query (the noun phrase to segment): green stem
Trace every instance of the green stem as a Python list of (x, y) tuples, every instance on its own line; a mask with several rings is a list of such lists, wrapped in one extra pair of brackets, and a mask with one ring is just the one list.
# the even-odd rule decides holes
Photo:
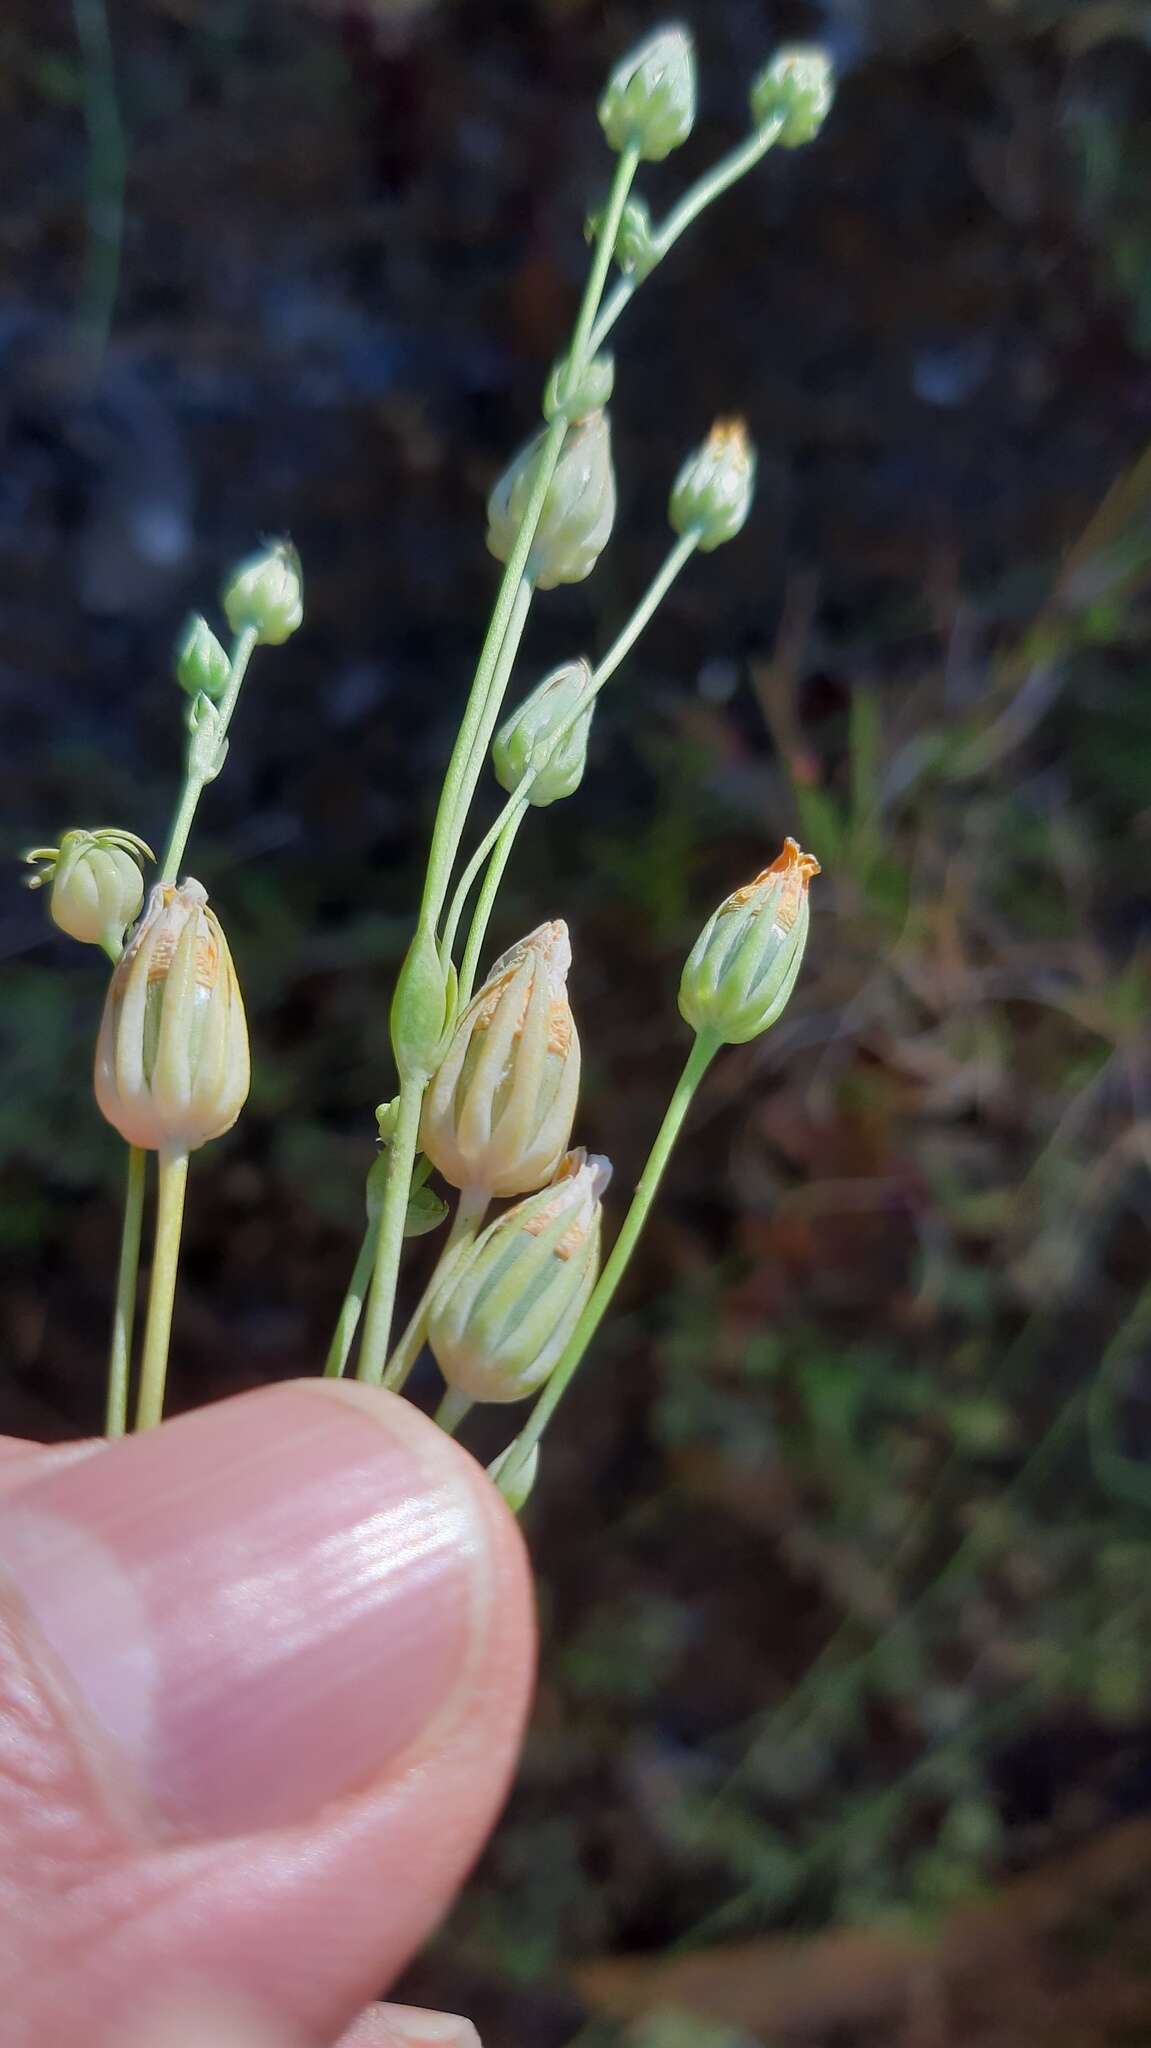
[(481, 952), (497, 894), (520, 826), (527, 812), (526, 800), (503, 816), (502, 828), (497, 834), (483, 883), (477, 901), (459, 974), (459, 993), (461, 1004), (469, 1001), (473, 990)]
[[(471, 753), (459, 776), (456, 797), (460, 829), (455, 835), (452, 857), (454, 864), (463, 830), (479, 778), (485, 762), (522, 638), (534, 592), (532, 581), (525, 575), (517, 586), (505, 633), (491, 677), (486, 698), (476, 725)], [(451, 947), (441, 944), (441, 955), (447, 961), (451, 956)]]
[[(742, 143), (726, 154), (686, 192), (652, 236), (652, 261), (645, 272), (646, 277), (704, 209), (750, 170), (776, 141), (781, 123), (775, 122), (755, 131)], [(617, 282), (602, 308), (591, 332), (589, 346), (592, 354), (597, 352), (634, 295), (642, 279), (624, 277)]]
[(702, 1032), (696, 1036), (650, 1152), (622, 1226), (599, 1279), (554, 1370), (537, 1401), (528, 1422), (514, 1441), (515, 1459), (509, 1451), (507, 1471), (520, 1462), (539, 1441), (594, 1336), (630, 1260), (696, 1090), (722, 1043), (714, 1034)]
[[(201, 795), (207, 785), (204, 777), (193, 773), (186, 768), (184, 782), (162, 861), (159, 879), (163, 885), (176, 882)], [(256, 628), (245, 628), (236, 636), (231, 654), (229, 680), (218, 706), (220, 743), (225, 739), (252, 654), (258, 642)]]
[(373, 1218), (366, 1227), (326, 1358), (324, 1376), (341, 1378), (345, 1372), (373, 1271), (378, 1233), (378, 1219)]
[(640, 161), (638, 148), (630, 144), (620, 154), (607, 205), (602, 218), (593, 261), (574, 331), (568, 360), (576, 374), (594, 354), (599, 345), (595, 337), (601, 298), (615, 251), (619, 228), (627, 198)]
[(523, 778), (479, 844), (457, 884), (443, 931), (440, 949), (443, 962), (449, 961), (466, 899), (483, 864), (491, 854), (491, 863), (477, 905), (460, 973), (459, 1004), (469, 1001), (493, 903), (536, 779), (599, 692), (619, 668), (651, 618), (675, 578), (699, 545), (699, 529), (692, 528), (677, 540), (641, 600), (593, 672), (586, 689), (566, 719), (557, 727), (545, 758)]
[(123, 1436), (127, 1429), (129, 1375), (136, 1300), (148, 1153), (142, 1148), (129, 1146), (121, 1239), (109, 1357), (106, 1405), (105, 1430), (109, 1437)]
[(445, 1393), (435, 1413), (434, 1420), (443, 1431), (450, 1436), (454, 1436), (474, 1404), (473, 1400), (456, 1390), (449, 1387)]
[(461, 1192), (450, 1230), (432, 1274), (416, 1308), (388, 1361), (382, 1384), (391, 1391), (401, 1392), (424, 1343), (432, 1298), (446, 1273), (448, 1261), (460, 1245), (474, 1239), (482, 1223), (491, 1199), (484, 1189), (470, 1189)]
[(137, 1431), (156, 1426), (162, 1418), (174, 1297), (178, 1271), (183, 1212), (188, 1169), (187, 1153), (159, 1154), (159, 1178), (156, 1232), (136, 1417)]
[(118, 293), (123, 235), (127, 148), (117, 95), (114, 58), (104, 0), (73, 0), (73, 20), (82, 60), (84, 113), (88, 143), (87, 192), (87, 236), (82, 294), (77, 323), (93, 369), (97, 369), (106, 350)]
[(395, 1294), (401, 1257), (413, 1165), (416, 1154), (425, 1078), (408, 1074), (401, 1078), (396, 1122), (389, 1149), (387, 1174), (367, 1303), (367, 1312), (356, 1377), (374, 1385), (382, 1384), (387, 1359)]

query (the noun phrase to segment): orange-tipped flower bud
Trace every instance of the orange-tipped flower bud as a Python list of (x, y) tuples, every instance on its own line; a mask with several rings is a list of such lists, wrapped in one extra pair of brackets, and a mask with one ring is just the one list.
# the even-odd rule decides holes
[(112, 974), (95, 1052), (95, 1093), (102, 1113), (131, 1145), (157, 1151), (190, 1152), (232, 1127), (246, 1099), (250, 1081), (249, 1049), (243, 1001), (226, 939), (200, 882), (189, 879), (179, 886), (159, 885), (152, 890), (144, 918)]
[(448, 1386), (472, 1400), (503, 1403), (521, 1399), (536, 1390), (549, 1376), (590, 1294), (598, 1269), (602, 1196), (611, 1174), (609, 1164), (578, 1150), (567, 1155), (554, 1182), (498, 1217), (448, 1270), (433, 1299), (428, 1326), (429, 1342)]
[(810, 880), (821, 871), (818, 862), (789, 837), (779, 857), (754, 880), (727, 898), (708, 921), (685, 965), (679, 995), (680, 1012), (696, 1032), (710, 1032), (727, 1044), (744, 1044), (768, 1029), (782, 1013), (794, 986), (805, 949), (809, 917), (808, 894)]
[(543, 925), (498, 960), (488, 979), (459, 1017), (442, 1061), (424, 1097), (421, 1147), (450, 1184), (504, 1197), (532, 1192), (550, 1181), (569, 1142), (579, 1089), (580, 1047), (565, 987), (572, 954), (566, 925), (559, 921)]

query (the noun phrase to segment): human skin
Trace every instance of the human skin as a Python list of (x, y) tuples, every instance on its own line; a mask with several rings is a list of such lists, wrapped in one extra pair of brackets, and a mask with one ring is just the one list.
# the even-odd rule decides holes
[(352, 1384), (306, 1380), (246, 1394), (115, 1444), (44, 1449), (0, 1439), (0, 2043), (3, 2048), (145, 2048), (462, 2048), (476, 2037), (466, 2020), (369, 2005), (442, 1917), (492, 1825), (514, 1765), (530, 1692), (534, 1644), (529, 1575), (517, 1526), (476, 1463), (405, 1401)]

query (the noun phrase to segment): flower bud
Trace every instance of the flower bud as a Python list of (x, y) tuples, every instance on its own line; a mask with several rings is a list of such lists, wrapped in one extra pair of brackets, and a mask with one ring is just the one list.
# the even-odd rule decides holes
[(616, 241), (615, 255), (618, 265), (623, 274), (638, 283), (646, 277), (659, 259), (650, 211), (646, 202), (638, 196), (632, 196), (624, 206)]
[(287, 540), (271, 543), (247, 559), (233, 574), (222, 592), (222, 602), (229, 625), (235, 633), (253, 629), (260, 645), (281, 645), (299, 628), (303, 617), (301, 564), (296, 548)]
[(634, 145), (642, 159), (659, 162), (688, 138), (694, 123), (696, 107), (695, 59), (691, 37), (682, 26), (660, 29), (623, 59), (612, 73), (598, 106), (598, 116), (609, 146), (617, 152)]
[(500, 1215), (448, 1269), (430, 1304), (428, 1340), (448, 1386), (472, 1400), (503, 1403), (518, 1400), (535, 1391), (548, 1378), (594, 1286), (599, 1258), (601, 1199), (611, 1173), (606, 1160), (587, 1157), (581, 1149), (567, 1155), (553, 1183)]
[(231, 663), (224, 647), (201, 615), (193, 614), (186, 623), (175, 651), (175, 676), (182, 689), (194, 699), (201, 693), (216, 701), (224, 694), (231, 672)]
[[(585, 770), (588, 741), (595, 699), (587, 694), (591, 680), (591, 668), (586, 659), (581, 658), (552, 670), (500, 728), (493, 745), (493, 767), (499, 784), (509, 794), (515, 793), (527, 775), (535, 773), (528, 797), (529, 804), (542, 808), (570, 795), (578, 788)], [(586, 705), (557, 744), (557, 735), (584, 696)]]
[[(585, 580), (610, 537), (615, 514), (616, 498), (608, 415), (597, 409), (568, 428), (535, 535), (528, 572), (542, 590)], [(488, 551), (505, 563), (512, 553), (533, 488), (536, 464), (544, 436), (543, 432), (524, 445), (495, 486), (488, 500)]]
[(445, 1055), (424, 1097), (421, 1147), (444, 1177), (458, 1189), (483, 1189), (494, 1197), (521, 1195), (542, 1187), (551, 1179), (568, 1144), (578, 1095), (580, 1064), (579, 1042), (565, 987), (572, 953), (565, 923), (546, 923), (502, 956), (455, 1024)]
[(144, 841), (133, 834), (112, 827), (92, 832), (78, 829), (65, 833), (58, 848), (34, 848), (24, 857), (30, 863), (44, 863), (43, 870), (27, 879), (32, 890), (51, 883), (50, 915), (59, 928), (81, 942), (99, 945), (117, 958), (125, 931), (139, 915), (145, 892), (140, 860), (156, 858)]
[(425, 1077), (433, 1068), (448, 1019), (449, 983), (432, 931), (420, 924), (400, 970), (391, 1006), (389, 1031), (399, 1074)]
[(754, 489), (755, 455), (742, 420), (717, 420), (704, 444), (684, 462), (674, 482), (669, 503), (669, 519), (674, 531), (682, 535), (692, 528), (698, 529), (700, 550), (707, 553), (739, 534), (748, 517)]
[(576, 375), (569, 360), (563, 357), (554, 367), (545, 390), (542, 408), (545, 418), (551, 421), (562, 414), (570, 423), (606, 406), (614, 390), (614, 357), (604, 352), (584, 364), (580, 373)]
[(808, 891), (810, 880), (821, 871), (818, 862), (789, 837), (779, 857), (754, 880), (726, 899), (708, 921), (684, 967), (679, 996), (680, 1013), (696, 1032), (713, 1032), (723, 1043), (742, 1044), (758, 1036), (777, 1020), (790, 997), (804, 953), (809, 921)]
[(758, 128), (779, 124), (775, 140), (783, 147), (797, 147), (814, 139), (822, 126), (834, 99), (834, 76), (828, 54), (818, 45), (796, 45), (780, 49), (753, 84), (750, 97), (753, 120)]
[(160, 884), (151, 891), (145, 915), (114, 971), (109, 985), (96, 1050), (94, 1086), (99, 1108), (130, 1145), (179, 1153), (194, 1150), (232, 1127), (246, 1099), (251, 1078), (244, 1006), (227, 942), (201, 884), (189, 878), (178, 886)]

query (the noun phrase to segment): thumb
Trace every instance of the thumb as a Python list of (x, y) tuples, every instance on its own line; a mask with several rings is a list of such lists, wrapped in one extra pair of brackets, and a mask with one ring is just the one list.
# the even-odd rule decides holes
[(0, 1497), (0, 1992), (6, 2048), (76, 2038), (102, 2044), (148, 2000), (201, 1987), (247, 2000), (303, 2040), (333, 2039), (400, 1966), (445, 1909), (488, 1829), (513, 1764), (529, 1686), (532, 1641), (527, 1573), (516, 1527), (475, 1462), (404, 1401), (339, 1382), (296, 1382), (223, 1403), (73, 1461), (17, 1466)]

